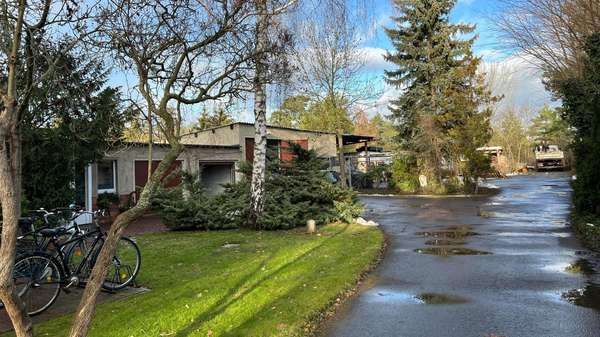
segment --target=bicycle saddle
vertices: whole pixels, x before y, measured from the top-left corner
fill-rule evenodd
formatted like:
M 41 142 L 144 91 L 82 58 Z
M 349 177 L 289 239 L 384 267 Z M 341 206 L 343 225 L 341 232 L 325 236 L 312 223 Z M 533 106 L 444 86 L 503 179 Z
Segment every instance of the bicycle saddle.
M 41 229 L 39 232 L 40 235 L 47 237 L 58 236 L 63 235 L 67 233 L 67 229 L 62 227 L 57 227 L 55 228 L 49 228 Z

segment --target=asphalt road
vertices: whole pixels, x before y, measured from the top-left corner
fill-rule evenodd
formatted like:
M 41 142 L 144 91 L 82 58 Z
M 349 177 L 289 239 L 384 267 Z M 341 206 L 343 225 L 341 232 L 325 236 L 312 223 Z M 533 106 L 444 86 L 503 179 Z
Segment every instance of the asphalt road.
M 489 181 L 503 189 L 495 196 L 472 198 L 367 197 L 362 200 L 368 205 L 366 218 L 378 221 L 391 240 L 387 255 L 369 282 L 371 286 L 342 308 L 338 315 L 325 326 L 322 336 L 425 336 L 429 337 L 452 336 L 468 337 L 499 336 L 547 337 L 552 336 L 600 336 L 600 256 L 582 248 L 568 224 L 570 191 L 568 174 L 552 173 Z

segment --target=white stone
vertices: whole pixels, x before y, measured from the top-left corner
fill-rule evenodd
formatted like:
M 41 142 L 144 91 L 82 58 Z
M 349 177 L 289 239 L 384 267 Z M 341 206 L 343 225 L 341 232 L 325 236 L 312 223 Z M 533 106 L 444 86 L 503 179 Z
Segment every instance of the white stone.
M 424 175 L 419 175 L 419 182 L 421 187 L 427 187 L 427 177 Z
M 361 217 L 359 217 L 355 219 L 355 223 L 356 223 L 363 226 L 370 226 L 375 227 L 379 226 L 379 224 L 371 220 L 368 221 Z

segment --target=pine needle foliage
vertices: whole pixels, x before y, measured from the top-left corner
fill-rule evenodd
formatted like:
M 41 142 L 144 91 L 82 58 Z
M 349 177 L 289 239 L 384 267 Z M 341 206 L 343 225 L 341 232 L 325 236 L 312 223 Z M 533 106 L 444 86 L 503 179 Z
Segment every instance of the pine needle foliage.
M 355 193 L 332 183 L 327 177 L 327 165 L 311 150 L 306 150 L 295 144 L 291 144 L 290 148 L 295 158 L 290 162 L 280 162 L 275 156 L 271 156 L 267 166 L 266 188 L 267 196 L 263 215 L 258 222 L 258 228 L 267 230 L 288 229 L 306 225 L 308 219 L 313 219 L 319 224 L 325 224 L 336 221 L 350 222 L 362 212 L 362 206 L 358 201 Z M 245 177 L 239 182 L 226 185 L 223 193 L 216 196 L 209 196 L 203 188 L 201 182 L 187 174 L 182 186 L 161 192 L 154 202 L 154 207 L 161 215 L 170 229 L 224 229 L 245 227 L 249 210 L 251 165 L 245 162 L 239 169 Z
M 405 162 L 414 162 L 418 173 L 427 177 L 429 182 L 428 189 L 433 192 L 444 192 L 443 178 L 476 172 L 472 167 L 466 169 L 464 162 L 472 159 L 482 163 L 475 150 L 486 143 L 491 136 L 489 120 L 491 113 L 490 105 L 496 101 L 484 84 L 483 76 L 476 71 L 481 60 L 473 55 L 472 46 L 477 36 L 473 35 L 475 26 L 467 24 L 453 24 L 449 22 L 449 13 L 457 1 L 451 0 L 395 0 L 393 4 L 399 15 L 392 18 L 395 26 L 385 30 L 393 46 L 393 51 L 387 53 L 385 59 L 394 65 L 394 69 L 385 71 L 386 82 L 402 91 L 400 95 L 392 101 L 389 107 L 398 130 L 397 140 L 402 154 L 415 157 Z

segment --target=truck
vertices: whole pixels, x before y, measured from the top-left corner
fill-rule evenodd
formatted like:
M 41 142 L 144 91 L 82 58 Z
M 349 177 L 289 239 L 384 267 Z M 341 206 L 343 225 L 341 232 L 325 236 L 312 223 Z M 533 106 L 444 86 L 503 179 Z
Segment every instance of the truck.
M 537 146 L 534 151 L 535 155 L 535 166 L 536 170 L 540 171 L 545 170 L 561 170 L 565 169 L 565 159 L 564 152 L 560 150 L 557 145 L 545 145 L 541 146 Z

